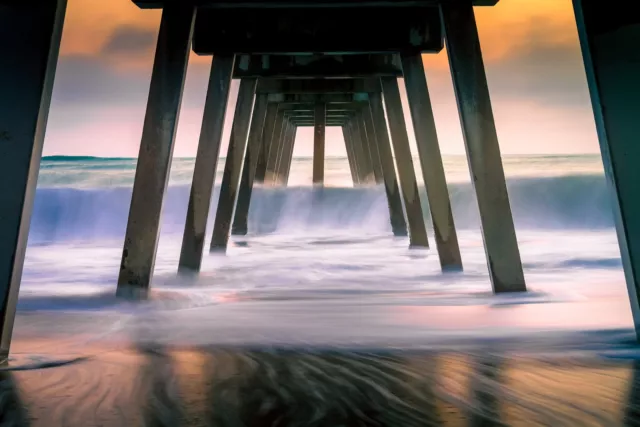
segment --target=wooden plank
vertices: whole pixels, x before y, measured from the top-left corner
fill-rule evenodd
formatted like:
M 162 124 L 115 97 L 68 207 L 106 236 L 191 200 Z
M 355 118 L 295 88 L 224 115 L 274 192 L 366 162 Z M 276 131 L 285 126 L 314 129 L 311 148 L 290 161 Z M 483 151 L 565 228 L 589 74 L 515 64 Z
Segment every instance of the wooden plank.
M 235 8 L 199 9 L 195 28 L 193 50 L 200 55 L 226 53 L 249 54 L 291 54 L 312 52 L 317 53 L 393 53 L 404 51 L 438 53 L 443 47 L 441 24 L 437 8 L 432 6 L 415 6 L 395 7 L 381 6 L 368 8 L 364 13 L 361 7 L 344 6 L 337 10 L 329 8 L 285 8 L 277 9 Z
M 402 73 L 401 65 L 397 55 L 389 54 L 316 55 L 238 55 L 234 72 L 234 78 L 245 78 L 249 77 L 260 78 L 358 78 L 392 76 L 401 77 Z
M 408 5 L 436 6 L 444 0 L 333 0 L 276 0 L 231 1 L 207 0 L 191 0 L 196 6 L 203 6 L 211 8 L 280 8 L 287 7 L 310 8 L 322 7 L 335 8 L 346 6 L 357 6 L 365 8 L 378 6 L 378 5 L 402 7 Z M 154 9 L 163 8 L 165 4 L 175 0 L 131 0 L 139 7 L 145 9 Z M 497 4 L 499 0 L 473 0 L 474 6 L 493 6 Z

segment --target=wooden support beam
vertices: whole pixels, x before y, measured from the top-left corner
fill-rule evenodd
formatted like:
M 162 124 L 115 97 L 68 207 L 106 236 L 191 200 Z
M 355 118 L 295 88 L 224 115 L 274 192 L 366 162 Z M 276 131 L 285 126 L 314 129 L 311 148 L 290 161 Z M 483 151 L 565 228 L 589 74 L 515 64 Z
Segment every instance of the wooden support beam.
M 300 104 L 313 105 L 317 102 L 323 102 L 327 104 L 350 104 L 354 102 L 361 102 L 368 101 L 368 93 L 331 93 L 327 94 L 309 93 L 304 94 L 288 93 L 271 93 L 269 96 L 269 102 L 276 102 L 280 104 L 284 107 L 288 105 Z
M 357 169 L 357 165 L 355 161 L 353 150 L 353 143 L 350 136 L 348 127 L 345 123 L 341 128 L 342 130 L 343 136 L 345 143 L 346 152 L 351 174 L 354 187 L 359 185 L 360 182 Z
M 386 194 L 389 208 L 392 230 L 395 236 L 407 236 L 407 225 L 405 219 L 402 203 L 402 199 L 398 185 L 389 135 L 382 102 L 382 97 L 378 94 L 373 94 L 371 98 L 371 102 L 370 106 L 373 124 L 376 134 L 378 143 L 377 147 L 380 159 Z
M 179 114 L 191 42 L 195 9 L 191 6 L 172 4 L 163 9 L 151 81 L 150 89 L 127 226 L 118 282 L 117 296 L 129 298 L 145 298 L 152 278 L 159 235 L 163 200 L 168 181 Z
M 289 150 L 285 158 L 284 173 L 284 185 L 287 186 L 288 184 L 292 164 L 292 160 L 297 132 L 297 126 L 292 123 L 291 133 L 290 137 Z
M 381 78 L 386 109 L 396 161 L 398 176 L 403 197 L 409 232 L 411 247 L 429 247 L 427 233 L 416 179 L 405 121 L 401 101 L 397 79 L 393 78 Z
M 573 0 L 580 41 L 606 178 L 611 192 L 615 223 L 636 335 L 640 338 L 640 200 L 640 143 L 640 100 L 638 96 L 640 92 L 640 51 L 637 46 L 640 35 L 640 12 L 635 2 L 616 0 L 601 2 L 590 0 Z
M 355 122 L 358 127 L 362 142 L 362 149 L 364 157 L 370 171 L 370 172 L 367 176 L 367 183 L 373 184 L 377 184 L 378 178 L 375 165 L 374 164 L 374 158 L 372 154 L 372 142 L 365 125 L 363 111 L 361 110 L 356 113 Z
M 9 353 L 33 205 L 49 111 L 67 2 L 62 0 L 33 3 L 28 6 L 0 4 L 0 57 L 2 61 L 0 68 L 0 201 L 0 324 L 0 364 L 7 360 Z
M 209 81 L 197 154 L 195 164 L 179 263 L 179 272 L 186 273 L 200 271 L 205 240 L 206 229 L 216 175 L 222 137 L 232 76 L 234 60 L 234 56 L 217 55 L 213 59 Z
M 446 180 L 445 173 L 439 146 L 434 117 L 421 55 L 417 54 L 402 54 L 402 61 L 404 72 L 404 79 L 411 113 L 423 178 L 427 195 L 441 267 L 443 271 L 460 271 L 463 267 Z
M 256 169 L 255 182 L 262 184 L 265 180 L 266 172 L 270 151 L 273 145 L 273 141 L 275 132 L 278 109 L 278 104 L 269 104 L 267 108 L 261 150 L 258 161 L 258 164 Z
M 478 203 L 489 272 L 494 293 L 527 291 L 525 283 L 519 249 L 509 201 L 499 146 L 473 8 L 470 0 L 458 0 L 442 5 L 441 9 L 445 30 L 448 56 L 456 95 L 468 160 Z
M 384 180 L 381 164 L 380 156 L 378 150 L 378 141 L 372 119 L 370 107 L 368 103 L 362 110 L 362 122 L 367 135 L 368 141 L 370 146 L 369 149 L 376 184 L 382 184 Z
M 380 87 L 379 82 L 376 78 L 360 79 L 347 78 L 335 79 L 278 79 L 260 78 L 257 90 L 257 93 L 277 94 L 296 94 L 303 95 L 308 94 L 325 96 L 334 94 L 338 95 L 380 92 Z
M 324 53 L 394 53 L 407 50 L 418 52 L 439 52 L 443 47 L 440 21 L 436 7 L 406 6 L 402 7 L 370 6 L 365 11 L 359 6 L 341 5 L 340 8 L 315 7 L 263 8 L 201 8 L 198 12 L 194 41 L 194 51 L 200 55 L 227 53 L 267 54 Z
M 220 189 L 220 193 L 214 225 L 210 251 L 226 251 L 230 234 L 231 224 L 238 195 L 242 167 L 247 145 L 248 135 L 255 95 L 256 79 L 243 79 L 241 81 L 226 159 L 223 177 Z
M 357 118 L 355 117 L 349 121 L 350 133 L 352 135 L 352 139 L 354 143 L 354 147 L 355 157 L 358 163 L 358 169 L 360 177 L 360 183 L 364 185 L 368 184 L 372 182 L 373 172 L 369 157 L 364 150 L 364 144 Z
M 391 76 L 402 77 L 402 70 L 399 58 L 393 54 L 374 55 L 370 54 L 330 55 L 238 55 L 234 72 L 234 78 L 358 78 Z
M 322 103 L 317 103 L 316 105 L 314 121 L 314 141 L 313 164 L 313 172 L 312 181 L 314 185 L 324 185 L 325 150 L 325 129 L 328 116 L 326 109 L 326 104 Z
M 277 155 L 277 159 L 274 176 L 273 185 L 278 185 L 283 183 L 283 171 L 282 167 L 283 165 L 284 153 L 288 150 L 287 143 L 289 134 L 292 124 L 289 119 L 285 115 L 283 123 L 282 131 L 280 135 L 280 139 L 279 148 Z
M 276 178 L 276 171 L 279 153 L 281 149 L 282 139 L 282 134 L 285 125 L 284 118 L 284 110 L 279 109 L 277 112 L 274 127 L 274 132 L 269 152 L 264 183 L 266 185 L 274 185 Z
M 263 145 L 263 135 L 267 113 L 267 97 L 263 93 L 256 96 L 250 128 L 242 174 L 231 233 L 234 235 L 246 235 L 248 231 L 248 215 L 252 191 L 257 167 Z
M 259 9 L 270 8 L 275 8 L 275 9 L 287 7 L 306 8 L 324 7 L 337 9 L 343 7 L 345 0 L 260 0 L 243 1 L 241 2 L 235 0 L 191 0 L 193 4 L 200 7 L 217 8 L 255 8 Z M 368 7 L 378 5 L 404 7 L 407 2 L 403 0 L 355 0 L 349 2 L 350 5 L 364 8 L 365 12 Z M 175 0 L 133 0 L 134 4 L 143 9 L 156 9 L 163 8 L 165 4 Z M 473 6 L 493 6 L 497 4 L 499 0 L 473 0 Z M 444 0 L 421 0 L 419 5 L 428 6 L 436 6 Z

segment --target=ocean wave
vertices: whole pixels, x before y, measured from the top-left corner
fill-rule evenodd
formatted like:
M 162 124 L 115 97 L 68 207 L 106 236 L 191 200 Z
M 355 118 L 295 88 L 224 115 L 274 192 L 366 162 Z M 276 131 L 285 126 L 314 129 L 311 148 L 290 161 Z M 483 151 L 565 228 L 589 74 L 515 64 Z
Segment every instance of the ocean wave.
M 360 188 L 332 187 L 320 188 L 304 187 L 272 188 L 258 187 L 254 189 L 249 221 L 250 233 L 291 232 L 307 229 L 351 229 L 381 232 L 390 230 L 386 197 L 382 187 Z M 518 178 L 507 181 L 513 215 L 517 229 L 603 229 L 613 227 L 611 200 L 604 177 L 600 175 L 578 175 L 546 178 Z M 71 239 L 123 238 L 125 230 L 131 197 L 131 187 L 87 189 L 52 187 L 37 189 L 30 236 L 30 244 Z M 457 227 L 461 229 L 478 229 L 479 217 L 473 189 L 470 184 L 458 183 L 448 185 Z M 172 234 L 183 232 L 190 185 L 175 185 L 168 188 L 163 209 L 162 232 Z M 216 187 L 212 201 L 209 225 L 213 223 L 218 191 Z M 424 189 L 420 189 L 426 219 L 429 224 L 428 206 Z

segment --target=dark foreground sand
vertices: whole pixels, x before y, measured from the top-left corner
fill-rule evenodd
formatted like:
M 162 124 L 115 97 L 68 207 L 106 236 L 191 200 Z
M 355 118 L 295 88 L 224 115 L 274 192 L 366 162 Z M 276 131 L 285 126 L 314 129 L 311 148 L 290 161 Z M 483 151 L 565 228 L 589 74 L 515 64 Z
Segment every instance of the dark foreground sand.
M 562 355 L 532 357 L 490 353 L 477 347 L 468 351 L 396 352 L 318 350 L 308 349 L 207 347 L 193 348 L 170 348 L 152 344 L 134 345 L 93 344 L 77 348 L 77 335 L 72 341 L 59 338 L 16 339 L 13 349 L 13 359 L 0 375 L 0 426 L 127 426 L 283 426 L 500 426 L 571 426 L 638 425 L 640 409 L 640 364 L 632 361 Z M 35 370 L 7 370 L 39 363 L 37 354 L 60 360 L 89 356 L 69 365 Z

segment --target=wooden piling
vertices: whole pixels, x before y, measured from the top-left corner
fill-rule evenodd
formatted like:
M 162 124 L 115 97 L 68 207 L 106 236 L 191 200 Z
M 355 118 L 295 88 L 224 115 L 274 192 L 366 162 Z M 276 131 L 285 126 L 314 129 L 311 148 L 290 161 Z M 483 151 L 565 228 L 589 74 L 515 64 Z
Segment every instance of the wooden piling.
M 494 293 L 526 291 L 521 259 L 512 216 L 487 82 L 472 3 L 470 0 L 457 0 L 441 4 L 441 11 L 448 56 L 458 105 L 467 155 L 479 209 L 484 243 L 490 277 Z
M 349 133 L 349 129 L 347 125 L 340 126 L 341 127 L 345 144 L 346 152 L 351 174 L 354 187 L 360 184 L 357 168 L 357 164 L 354 157 L 353 146 L 353 142 L 351 141 L 351 137 Z
M 266 173 L 263 184 L 271 186 L 275 185 L 276 179 L 276 169 L 282 142 L 282 133 L 284 129 L 285 122 L 284 121 L 284 110 L 278 108 L 274 124 L 274 132 L 271 143 L 271 147 L 269 151 L 266 169 Z
M 398 176 L 403 197 L 409 231 L 411 247 L 429 247 L 426 228 L 417 185 L 407 131 L 402 106 L 397 79 L 384 77 L 381 80 L 386 109 L 396 161 Z
M 378 185 L 384 183 L 384 176 L 382 171 L 381 160 L 378 149 L 378 141 L 376 132 L 373 124 L 370 107 L 369 103 L 365 103 L 361 111 L 363 125 L 368 137 L 368 141 L 370 145 L 370 149 L 369 151 L 371 159 L 375 182 Z
M 257 79 L 242 79 L 240 85 L 238 96 L 225 165 L 215 220 L 212 239 L 209 251 L 226 251 L 230 234 L 231 223 L 237 199 L 244 157 L 247 145 L 249 126 L 252 114 L 252 110 Z
M 0 5 L 0 57 L 2 61 L 0 68 L 0 186 L 0 287 L 0 364 L 5 362 L 9 353 L 18 296 L 27 244 L 28 235 L 51 99 L 67 2 L 63 0 L 56 0 L 15 7 Z
M 253 185 L 257 182 L 259 165 L 266 167 L 266 160 L 268 148 L 271 144 L 271 139 L 273 136 L 273 128 L 274 120 L 279 107 L 275 104 L 267 104 L 267 98 L 263 95 L 258 95 L 251 120 L 251 126 L 249 130 L 249 140 L 247 144 L 247 153 L 244 159 L 244 165 L 242 168 L 242 180 L 240 183 L 240 191 L 238 194 L 238 201 L 231 228 L 231 235 L 245 236 L 249 230 L 249 208 L 251 205 L 251 195 L 253 192 Z M 266 114 L 262 114 L 261 109 L 266 108 Z M 264 173 L 265 169 L 263 167 L 262 172 L 262 178 L 264 181 Z M 254 129 L 254 126 L 261 126 L 261 129 Z
M 178 269 L 182 273 L 198 272 L 200 270 L 205 240 L 206 229 L 211 201 L 216 175 L 222 136 L 234 64 L 234 55 L 216 55 L 213 59 L 205 105 L 202 125 L 196 158 L 187 214 Z
M 640 201 L 639 197 L 640 170 L 638 166 L 640 158 L 640 101 L 638 97 L 640 90 L 640 52 L 637 42 L 640 36 L 640 14 L 635 2 L 616 0 L 601 2 L 574 0 L 574 5 L 578 31 L 599 141 L 605 175 L 611 193 L 614 218 L 636 334 L 640 340 Z
M 423 178 L 427 195 L 441 267 L 443 271 L 462 271 L 462 262 L 456 230 L 446 180 L 445 173 L 439 146 L 434 117 L 428 90 L 424 67 L 421 54 L 402 54 L 401 59 L 404 72 L 404 78 L 416 140 Z
M 318 102 L 315 106 L 314 117 L 314 141 L 313 164 L 313 174 L 312 181 L 314 185 L 324 185 L 325 154 L 326 114 L 326 104 L 322 102 Z
M 278 104 L 274 103 L 270 103 L 267 108 L 267 112 L 265 120 L 261 149 L 258 161 L 254 183 L 258 183 L 263 184 L 266 176 L 266 171 L 270 152 L 275 131 L 275 125 L 278 108 Z
M 387 199 L 389 208 L 392 230 L 395 236 L 407 236 L 407 225 L 405 219 L 400 191 L 398 185 L 389 136 L 382 101 L 382 96 L 378 93 L 372 93 L 370 96 L 370 107 L 373 125 L 376 133 L 378 144 L 377 144 Z
M 248 215 L 252 190 L 257 166 L 263 146 L 263 135 L 267 112 L 268 98 L 266 94 L 258 94 L 256 97 L 249 133 L 239 192 L 232 227 L 232 235 L 246 235 L 248 231 Z
M 166 4 L 162 15 L 144 125 L 137 166 L 118 282 L 117 296 L 129 298 L 145 298 L 152 278 L 159 235 L 163 200 L 168 181 L 179 114 L 192 36 L 195 13 L 195 7 L 179 4 Z

